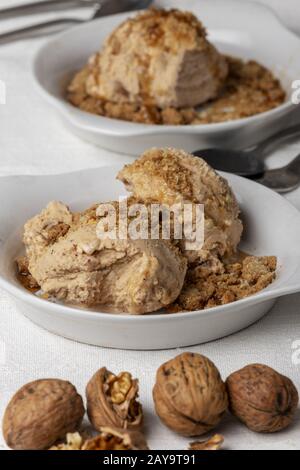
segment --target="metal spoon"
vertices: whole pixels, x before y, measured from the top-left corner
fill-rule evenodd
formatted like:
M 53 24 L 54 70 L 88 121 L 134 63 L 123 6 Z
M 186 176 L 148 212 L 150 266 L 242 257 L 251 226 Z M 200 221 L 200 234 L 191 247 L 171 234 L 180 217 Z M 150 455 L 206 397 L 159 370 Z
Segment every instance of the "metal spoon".
M 300 125 L 295 125 L 295 126 L 285 129 L 269 137 L 252 148 L 248 150 L 237 150 L 214 148 L 199 150 L 192 153 L 195 155 L 201 157 L 209 163 L 214 168 L 218 170 L 234 173 L 246 177 L 257 177 L 262 175 L 266 169 L 262 158 L 278 143 L 292 137 L 296 137 L 300 132 Z
M 292 160 L 289 164 L 283 167 L 276 169 L 266 170 L 261 178 L 256 179 L 256 181 L 280 193 L 286 193 L 296 189 L 300 186 L 300 154 Z
M 52 13 L 55 11 L 63 11 L 71 9 L 89 8 L 99 4 L 103 3 L 104 0 L 42 0 L 40 1 L 35 1 L 31 3 L 27 3 L 5 8 L 0 8 L 0 20 L 4 20 L 19 17 L 23 17 L 27 15 L 32 15 L 42 13 Z
M 64 25 L 73 24 L 78 24 L 93 20 L 99 17 L 110 15 L 123 12 L 147 8 L 154 0 L 107 0 L 102 3 L 95 1 L 95 10 L 93 16 L 87 20 L 83 20 L 76 18 L 62 18 L 37 24 L 27 27 L 5 33 L 0 35 L 0 45 L 23 39 L 31 38 L 39 35 L 43 33 L 47 34 L 55 32 Z

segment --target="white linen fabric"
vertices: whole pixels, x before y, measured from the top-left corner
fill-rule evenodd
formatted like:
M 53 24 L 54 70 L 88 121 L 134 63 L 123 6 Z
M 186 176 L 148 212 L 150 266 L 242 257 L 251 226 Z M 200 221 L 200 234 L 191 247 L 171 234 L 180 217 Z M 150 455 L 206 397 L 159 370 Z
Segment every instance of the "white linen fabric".
M 105 349 L 77 343 L 58 337 L 39 328 L 17 312 L 13 300 L 3 292 L 0 292 L 0 412 L 1 417 L 9 399 L 18 388 L 27 382 L 38 378 L 55 377 L 69 380 L 84 394 L 85 385 L 93 373 L 103 365 L 113 371 L 129 370 L 140 379 L 140 394 L 146 417 L 146 432 L 151 449 L 185 449 L 189 440 L 175 435 L 161 424 L 153 410 L 152 391 L 157 367 L 163 362 L 178 354 L 181 350 L 156 351 L 148 352 Z M 30 65 L 33 56 L 46 37 L 0 46 L 0 79 L 7 83 L 7 105 L 0 105 L 0 176 L 16 174 L 41 174 L 60 173 L 133 160 L 131 156 L 117 155 L 82 141 L 65 130 L 57 117 L 36 92 L 31 78 Z M 292 379 L 300 391 L 300 354 L 296 353 L 300 346 L 300 294 L 280 299 L 270 313 L 258 323 L 239 333 L 215 342 L 184 349 L 208 355 L 217 365 L 223 377 L 249 363 L 257 362 L 268 364 Z M 300 410 L 295 423 L 287 431 L 273 435 L 259 435 L 251 432 L 229 415 L 216 430 L 225 435 L 226 449 L 300 449 Z M 273 7 L 286 25 L 300 34 L 300 9 L 299 0 L 263 0 L 268 6 Z M 269 167 L 275 167 L 285 163 L 299 152 L 299 141 L 282 147 L 268 159 Z M 39 17 L 1 22 L 0 31 L 43 19 Z M 286 196 L 300 210 L 300 188 Z M 0 7 L 10 6 L 25 0 L 0 0 Z M 174 6 L 188 8 L 194 2 L 190 0 L 184 2 L 173 0 Z M 87 12 L 76 12 L 84 17 L 88 16 Z M 1 436 L 0 448 L 6 448 Z M 157 4 L 164 5 L 164 0 Z

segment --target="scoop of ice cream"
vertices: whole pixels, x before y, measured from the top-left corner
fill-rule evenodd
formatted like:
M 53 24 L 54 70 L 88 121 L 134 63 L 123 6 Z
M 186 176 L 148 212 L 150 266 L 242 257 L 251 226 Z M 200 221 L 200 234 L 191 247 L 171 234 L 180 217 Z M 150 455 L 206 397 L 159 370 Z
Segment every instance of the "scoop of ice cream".
M 195 250 L 187 250 L 185 254 L 191 263 L 199 259 L 208 264 L 208 254 L 219 256 L 229 255 L 235 252 L 241 237 L 242 229 L 242 224 L 239 218 L 239 207 L 236 199 L 226 180 L 219 175 L 202 159 L 191 155 L 183 151 L 170 148 L 160 149 L 154 148 L 144 153 L 141 158 L 126 166 L 119 172 L 118 177 L 135 197 L 145 201 L 169 205 L 188 202 L 204 204 L 205 219 L 204 236 L 204 244 L 200 253 Z M 212 259 L 213 269 L 219 269 L 219 263 Z
M 198 105 L 216 97 L 227 75 L 228 69 L 226 60 L 207 39 L 205 30 L 202 25 L 193 14 L 176 10 L 162 10 L 150 9 L 122 23 L 108 38 L 101 52 L 93 57 L 90 62 L 91 70 L 86 82 L 86 88 L 89 95 L 117 102 L 142 103 L 157 106 L 161 108 L 172 107 L 186 107 Z
M 104 310 L 140 314 L 158 310 L 174 301 L 181 291 L 186 271 L 186 261 L 177 248 L 168 241 L 161 240 L 101 239 L 97 236 L 98 219 L 94 208 L 81 214 L 72 215 L 67 208 L 60 203 L 53 202 L 38 215 L 26 223 L 24 231 L 24 241 L 29 261 L 29 270 L 44 292 L 60 300 L 70 303 L 86 306 L 100 305 Z M 48 236 L 49 223 L 52 231 L 66 221 L 66 214 L 69 225 L 68 230 L 53 237 Z
M 25 223 L 23 239 L 26 247 L 28 257 L 34 262 L 43 252 L 45 248 L 55 242 L 58 238 L 66 233 L 69 229 L 73 222 L 73 216 L 68 207 L 62 203 L 57 201 L 51 201 L 42 212 Z

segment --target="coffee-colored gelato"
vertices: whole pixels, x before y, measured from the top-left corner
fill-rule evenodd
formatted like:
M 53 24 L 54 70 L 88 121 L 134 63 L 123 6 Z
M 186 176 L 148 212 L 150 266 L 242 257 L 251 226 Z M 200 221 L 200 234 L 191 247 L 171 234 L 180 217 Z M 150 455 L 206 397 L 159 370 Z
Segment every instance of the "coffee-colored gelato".
M 74 106 L 86 112 L 110 118 L 153 125 L 195 125 L 229 121 L 247 117 L 270 110 L 280 105 L 285 99 L 285 93 L 279 80 L 263 65 L 253 60 L 245 61 L 239 58 L 222 55 L 209 41 L 202 23 L 191 13 L 177 10 L 163 10 L 151 9 L 142 12 L 124 22 L 112 32 L 103 45 L 72 78 L 66 90 L 66 99 Z
M 140 314 L 158 310 L 168 305 L 177 298 L 182 288 L 186 271 L 186 259 L 171 242 L 163 240 L 99 239 L 97 235 L 97 224 L 99 220 L 96 214 L 96 206 L 81 214 L 72 214 L 66 206 L 58 202 L 51 202 L 43 211 L 25 224 L 23 237 L 29 262 L 28 269 L 43 291 L 59 300 L 90 307 L 97 305 L 104 310 Z
M 118 177 L 125 185 L 128 190 L 135 197 L 147 202 L 157 202 L 161 204 L 190 203 L 204 204 L 205 219 L 204 234 L 204 244 L 202 250 L 198 251 L 185 250 L 184 253 L 191 263 L 199 262 L 209 264 L 211 269 L 218 270 L 221 266 L 218 257 L 230 256 L 235 252 L 240 241 L 242 230 L 242 223 L 239 217 L 239 207 L 235 197 L 226 180 L 219 175 L 202 159 L 189 154 L 184 151 L 170 148 L 160 149 L 154 148 L 145 152 L 142 157 L 131 164 L 127 165 L 119 172 Z
M 166 108 L 172 106 L 178 108 L 199 105 L 217 96 L 227 76 L 228 68 L 226 60 L 207 39 L 205 30 L 197 18 L 191 13 L 174 10 L 162 10 L 150 9 L 124 22 L 108 37 L 102 50 L 90 59 L 91 70 L 86 79 L 86 90 L 89 96 L 119 103 L 141 103 Z
M 204 243 L 201 250 L 192 250 L 186 249 L 184 241 L 177 243 L 188 262 L 188 267 L 184 285 L 179 296 L 173 304 L 167 307 L 167 312 L 178 312 L 186 310 L 199 310 L 214 307 L 238 300 L 254 294 L 265 288 L 276 278 L 276 258 L 271 256 L 267 257 L 248 256 L 238 251 L 238 247 L 243 229 L 242 223 L 239 217 L 240 210 L 236 199 L 227 181 L 219 175 L 202 159 L 191 155 L 181 150 L 169 148 L 161 149 L 154 148 L 145 152 L 143 156 L 131 164 L 127 165 L 119 172 L 118 177 L 134 197 L 144 201 L 170 205 L 187 203 L 203 204 L 205 217 L 204 224 Z

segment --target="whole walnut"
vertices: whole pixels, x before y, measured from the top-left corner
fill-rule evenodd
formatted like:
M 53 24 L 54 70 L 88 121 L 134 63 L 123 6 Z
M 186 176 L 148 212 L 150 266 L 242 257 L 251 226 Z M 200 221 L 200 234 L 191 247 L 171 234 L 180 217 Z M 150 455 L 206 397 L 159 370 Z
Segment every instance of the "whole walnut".
M 96 372 L 87 385 L 86 389 L 87 405 L 87 410 L 88 416 L 95 429 L 99 430 L 104 426 L 129 429 L 138 429 L 142 427 L 143 419 L 142 407 L 137 400 L 138 396 L 138 380 L 132 378 L 131 374 L 127 372 L 123 372 L 118 375 L 113 374 L 104 367 Z
M 171 360 L 160 366 L 157 372 L 156 381 L 153 391 L 153 395 L 156 411 L 161 420 L 171 429 L 180 434 L 186 436 L 195 436 L 203 434 L 214 428 L 220 421 L 227 409 L 228 403 L 226 388 L 215 365 L 207 358 L 199 354 L 189 353 L 183 353 Z
M 40 450 L 49 448 L 53 443 L 59 439 L 64 437 L 67 433 L 75 431 L 81 423 L 85 412 L 82 399 L 72 384 L 66 381 L 57 379 L 44 379 L 34 381 L 27 384 L 17 391 L 10 401 L 6 409 L 3 420 L 3 433 L 5 441 L 10 448 L 17 450 Z
M 230 411 L 252 431 L 270 433 L 279 431 L 285 428 L 291 423 L 298 405 L 298 393 L 294 385 L 290 379 L 280 374 L 268 366 L 260 364 L 251 364 L 233 373 L 228 377 L 226 382 L 229 399 Z

